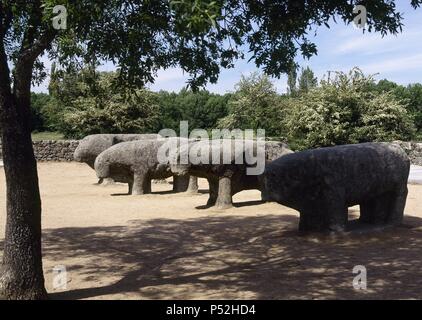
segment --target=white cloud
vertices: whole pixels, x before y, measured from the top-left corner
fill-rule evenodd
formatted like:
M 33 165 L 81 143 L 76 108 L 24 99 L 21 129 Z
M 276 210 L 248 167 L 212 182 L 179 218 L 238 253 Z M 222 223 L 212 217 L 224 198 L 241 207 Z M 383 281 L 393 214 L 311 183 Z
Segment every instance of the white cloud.
M 366 55 L 378 54 L 402 50 L 415 45 L 415 41 L 420 41 L 422 34 L 422 30 L 418 30 L 406 30 L 406 32 L 396 35 L 390 35 L 383 37 L 379 34 L 362 34 L 358 36 L 346 37 L 346 39 L 338 44 L 334 49 L 334 53 L 339 55 L 346 54 L 358 53 Z
M 391 38 L 387 38 L 381 39 L 376 35 L 365 36 L 357 36 L 350 38 L 345 41 L 341 43 L 336 47 L 334 49 L 334 53 L 337 54 L 363 53 L 368 53 L 368 49 L 375 49 L 379 52 L 380 50 L 385 51 L 387 42 L 391 42 Z
M 386 59 L 382 61 L 375 62 L 360 66 L 362 70 L 368 73 L 389 73 L 393 72 L 414 71 L 417 69 L 422 69 L 422 54 L 417 54 L 413 55 L 393 58 Z

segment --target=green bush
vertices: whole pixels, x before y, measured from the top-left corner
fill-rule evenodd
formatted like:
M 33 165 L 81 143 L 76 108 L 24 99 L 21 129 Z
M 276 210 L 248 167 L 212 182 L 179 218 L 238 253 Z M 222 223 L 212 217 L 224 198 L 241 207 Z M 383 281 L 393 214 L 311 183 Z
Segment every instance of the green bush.
M 218 122 L 219 128 L 234 129 L 251 129 L 255 130 L 260 129 L 266 129 L 266 136 L 273 136 L 278 137 L 282 136 L 284 132 L 282 125 L 285 111 L 284 104 L 285 99 L 278 95 L 273 84 L 267 76 L 254 73 L 248 77 L 243 76 L 236 87 L 236 91 L 231 98 L 229 102 L 229 114 Z
M 86 98 L 80 97 L 74 102 L 77 107 L 68 109 L 64 114 L 62 130 L 66 137 L 81 138 L 89 134 L 106 133 L 143 133 L 154 132 L 158 125 L 158 114 L 159 108 L 155 94 L 146 90 L 137 90 L 128 96 L 124 96 L 117 94 L 110 94 L 109 99 L 99 102 L 97 98 L 90 97 Z
M 422 84 L 418 83 L 405 86 L 400 85 L 385 79 L 379 81 L 372 89 L 378 92 L 389 92 L 391 93 L 406 104 L 406 108 L 411 116 L 415 124 L 419 137 L 422 133 Z
M 89 134 L 106 133 L 143 133 L 156 131 L 158 127 L 159 106 L 156 94 L 144 89 L 127 90 L 123 87 L 117 86 L 117 73 L 111 72 L 97 72 L 91 68 L 87 68 L 79 72 L 65 74 L 58 72 L 53 75 L 50 85 L 50 90 L 52 98 L 44 110 L 47 119 L 50 124 L 49 129 L 63 133 L 68 138 L 81 138 Z
M 48 130 L 61 132 L 70 138 L 79 138 L 88 134 L 98 133 L 143 132 L 157 132 L 165 127 L 179 131 L 180 120 L 189 121 L 190 128 L 202 128 L 207 129 L 214 128 L 218 120 L 227 115 L 227 106 L 230 95 L 220 95 L 202 91 L 194 92 L 190 90 L 182 90 L 178 93 L 171 93 L 163 91 L 156 93 L 145 90 L 127 90 L 122 84 L 117 85 L 117 72 L 98 72 L 92 67 L 87 67 L 82 70 L 68 73 L 53 70 L 49 88 L 51 96 L 50 102 L 43 108 Z
M 289 139 L 295 143 L 299 149 L 303 149 L 353 143 L 359 143 L 373 141 L 390 141 L 398 139 L 409 140 L 414 136 L 414 126 L 411 118 L 406 109 L 406 105 L 399 99 L 389 92 L 376 92 L 370 88 L 374 83 L 373 77 L 366 77 L 359 69 L 354 69 L 348 74 L 338 72 L 334 78 L 327 81 L 322 81 L 319 87 L 315 88 L 298 98 L 289 100 L 290 106 L 285 121 Z
M 212 129 L 216 127 L 219 119 L 226 116 L 228 112 L 228 101 L 230 97 L 230 94 L 222 95 L 214 94 L 204 90 L 196 92 L 184 89 L 177 93 L 169 93 L 161 90 L 158 94 L 160 109 L 160 129 L 167 128 L 172 129 L 178 132 L 180 123 L 180 121 L 188 121 L 191 129 L 199 128 L 204 129 Z
M 411 84 L 406 87 L 398 86 L 393 92 L 398 98 L 404 100 L 408 106 L 407 109 L 412 116 L 417 130 L 422 135 L 422 84 L 417 83 L 415 84 Z
M 50 100 L 50 95 L 43 93 L 31 93 L 31 131 L 45 131 L 48 125 L 47 121 L 45 114 L 45 109 L 48 104 Z
M 295 88 L 295 95 L 279 95 L 271 81 L 267 76 L 255 73 L 247 77 L 242 77 L 233 94 L 219 95 L 204 90 L 195 92 L 184 89 L 178 93 L 161 91 L 156 94 L 145 89 L 128 90 L 123 86 L 116 86 L 117 72 L 98 72 L 91 66 L 80 71 L 67 73 L 53 70 L 50 85 L 50 95 L 42 94 L 32 94 L 33 130 L 63 133 L 68 138 L 80 138 L 86 135 L 95 133 L 156 132 L 164 128 L 171 128 L 178 132 L 180 121 L 189 121 L 190 129 L 199 128 L 210 130 L 217 127 L 231 129 L 266 129 L 266 136 L 285 140 L 287 137 L 292 148 L 300 149 L 370 141 L 410 140 L 421 136 L 422 122 L 422 85 L 416 84 L 405 87 L 384 79 L 375 84 L 373 77 L 367 77 L 358 69 L 352 70 L 349 74 L 337 73 L 335 77 L 318 83 L 310 68 L 302 70 L 299 80 L 299 89 Z M 415 136 L 413 123 L 420 132 Z

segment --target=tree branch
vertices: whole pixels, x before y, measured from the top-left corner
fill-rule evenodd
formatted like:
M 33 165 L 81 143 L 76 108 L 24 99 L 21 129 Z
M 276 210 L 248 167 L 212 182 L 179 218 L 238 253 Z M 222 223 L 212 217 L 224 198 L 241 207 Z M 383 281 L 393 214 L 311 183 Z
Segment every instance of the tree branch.
M 27 48 L 31 47 L 36 39 L 37 33 L 41 29 L 42 23 L 42 16 L 41 5 L 39 1 L 35 1 L 32 5 L 32 7 L 28 8 L 29 19 L 27 25 L 27 27 L 24 33 L 23 39 L 21 45 L 20 51 L 24 51 Z
M 41 35 L 39 39 L 34 42 L 32 46 L 22 51 L 19 56 L 18 60 L 18 64 L 21 63 L 33 63 L 45 49 L 47 49 L 57 35 L 57 31 L 53 29 L 48 29 L 45 33 Z
M 30 91 L 34 62 L 51 43 L 54 39 L 56 35 L 56 31 L 52 29 L 47 31 L 29 48 L 20 53 L 15 66 L 13 73 L 14 80 L 13 93 L 17 97 L 21 97 L 24 99 L 30 99 Z
M 13 16 L 12 12 L 8 6 L 8 8 L 4 8 L 2 4 L 0 2 L 0 39 L 3 41 L 4 38 L 11 25 L 12 20 Z

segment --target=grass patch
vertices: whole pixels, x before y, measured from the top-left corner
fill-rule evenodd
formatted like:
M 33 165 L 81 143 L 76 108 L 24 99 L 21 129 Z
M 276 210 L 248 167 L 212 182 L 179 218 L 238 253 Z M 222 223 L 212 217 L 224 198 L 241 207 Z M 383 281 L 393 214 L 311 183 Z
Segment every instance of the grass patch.
M 65 140 L 64 135 L 58 132 L 35 132 L 37 133 L 32 133 L 32 139 L 33 141 L 50 140 Z

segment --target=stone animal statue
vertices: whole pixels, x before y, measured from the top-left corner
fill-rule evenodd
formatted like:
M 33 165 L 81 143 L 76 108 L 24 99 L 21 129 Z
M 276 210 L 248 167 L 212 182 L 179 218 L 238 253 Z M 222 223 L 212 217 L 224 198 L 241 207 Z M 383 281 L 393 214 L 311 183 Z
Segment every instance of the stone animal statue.
M 98 155 L 107 149 L 116 144 L 123 142 L 133 141 L 138 140 L 143 140 L 156 139 L 162 136 L 156 134 L 93 134 L 95 135 L 90 135 L 81 140 L 79 144 L 74 153 L 74 160 L 78 162 L 82 162 L 87 164 L 94 169 L 94 164 L 96 159 Z
M 169 163 L 160 162 L 158 158 L 159 150 L 169 139 L 161 138 L 154 140 L 140 140 L 128 142 L 124 142 L 113 146 L 102 152 L 97 158 L 95 162 L 95 168 L 98 178 L 103 179 L 110 178 L 117 182 L 128 183 L 129 187 L 129 194 L 138 195 L 151 193 L 151 181 L 154 179 L 165 179 L 173 176 Z M 173 188 L 173 192 L 194 192 L 193 188 L 198 187 L 194 177 L 187 175 L 178 175 L 174 177 Z
M 410 166 L 410 162 L 405 152 L 397 145 L 382 143 L 367 143 L 363 144 L 348 145 L 310 150 L 289 155 L 267 164 L 263 178 L 267 200 L 271 200 L 300 211 L 300 217 L 299 231 L 344 231 L 348 220 L 348 207 L 360 204 L 360 221 L 365 223 L 381 225 L 388 224 L 398 224 L 402 221 L 408 192 L 407 187 Z
M 184 175 L 191 175 L 207 179 L 209 184 L 209 198 L 206 206 L 215 206 L 219 209 L 225 209 L 232 206 L 232 196 L 241 191 L 255 189 L 262 190 L 262 184 L 259 174 L 249 174 L 248 172 L 255 164 L 248 164 L 247 158 L 247 154 L 257 154 L 257 143 L 251 140 L 245 144 L 243 140 L 220 139 L 222 140 L 205 140 L 191 143 L 187 146 L 181 147 L 176 156 L 176 161 L 173 161 L 171 169 L 175 174 Z M 266 141 L 268 142 L 261 142 L 263 150 L 263 166 L 267 162 L 293 152 L 284 144 L 280 142 Z M 194 154 L 204 161 L 194 161 L 190 158 L 188 163 L 182 163 L 181 160 L 187 154 L 191 155 Z M 218 158 L 220 161 L 213 161 L 213 157 Z
M 87 136 L 79 142 L 79 144 L 74 153 L 74 160 L 78 162 L 86 163 L 93 169 L 95 169 L 94 166 L 95 161 L 98 155 L 107 149 L 116 144 L 123 142 L 133 141 L 138 140 L 143 140 L 156 139 L 162 136 L 155 134 L 95 134 Z M 99 184 L 103 183 L 103 179 L 100 179 L 98 183 Z

